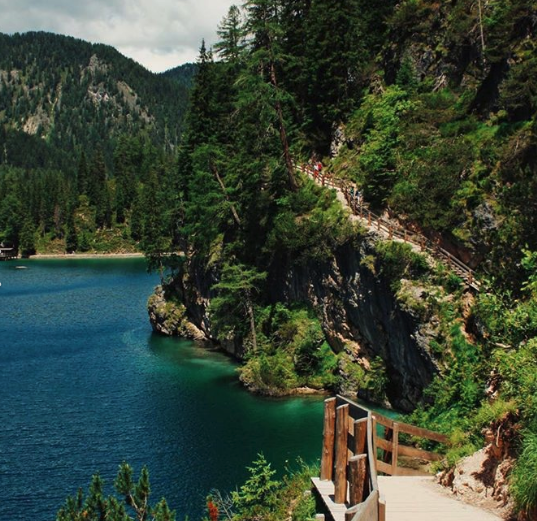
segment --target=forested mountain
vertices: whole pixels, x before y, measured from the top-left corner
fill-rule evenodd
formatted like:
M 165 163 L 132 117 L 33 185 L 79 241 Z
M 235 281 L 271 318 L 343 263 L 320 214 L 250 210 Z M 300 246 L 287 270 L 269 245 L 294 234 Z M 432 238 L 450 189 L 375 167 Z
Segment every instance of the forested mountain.
M 76 165 L 80 152 L 94 149 L 98 144 L 102 149 L 109 165 L 113 149 L 120 135 L 128 133 L 132 135 L 145 134 L 155 145 L 174 149 L 179 141 L 184 113 L 188 102 L 188 87 L 152 73 L 109 46 L 92 44 L 70 37 L 38 32 L 10 35 L 0 34 L 0 121 L 3 131 L 0 137 L 4 151 L 3 161 L 14 166 L 55 166 L 67 164 Z M 35 158 L 31 152 L 34 147 L 28 143 L 38 143 L 37 139 L 27 138 L 20 132 L 40 139 L 46 146 L 37 146 Z M 20 147 L 29 151 L 20 155 Z
M 188 89 L 192 88 L 197 70 L 197 65 L 194 63 L 187 63 L 168 70 L 160 74 L 164 77 L 174 80 Z
M 192 67 L 188 67 L 185 82 L 176 81 L 152 73 L 107 45 L 95 45 L 69 37 L 42 32 L 0 36 L 0 241 L 12 244 L 23 253 L 79 251 L 133 251 L 148 237 L 147 220 L 157 215 L 151 208 L 154 191 L 174 170 L 173 160 L 180 140 L 187 103 Z
M 513 472 L 512 488 L 518 508 L 531 518 L 537 503 L 534 474 L 529 485 L 524 481 L 537 461 L 536 419 L 537 361 L 537 247 L 535 229 L 537 118 L 536 89 L 537 6 L 531 0 L 435 2 L 431 0 L 405 0 L 400 2 L 247 0 L 241 8 L 232 8 L 219 27 L 220 42 L 211 51 L 202 46 L 179 163 L 173 214 L 177 220 L 177 234 L 169 241 L 187 254 L 184 258 L 160 257 L 158 247 L 150 252 L 156 262 L 174 262 L 172 276 L 150 301 L 150 314 L 156 330 L 212 340 L 244 360 L 240 379 L 253 390 L 267 393 L 285 393 L 302 386 L 329 388 L 354 393 L 413 412 L 414 422 L 453 435 L 448 464 L 482 446 L 482 428 L 499 433 L 490 465 L 497 469 L 498 459 L 523 447 L 524 456 Z M 353 226 L 332 192 L 322 189 L 300 175 L 292 164 L 312 159 L 321 157 L 329 171 L 354 183 L 372 209 L 425 234 L 476 268 L 482 291 L 475 295 L 449 268 L 397 242 L 387 241 L 357 225 Z

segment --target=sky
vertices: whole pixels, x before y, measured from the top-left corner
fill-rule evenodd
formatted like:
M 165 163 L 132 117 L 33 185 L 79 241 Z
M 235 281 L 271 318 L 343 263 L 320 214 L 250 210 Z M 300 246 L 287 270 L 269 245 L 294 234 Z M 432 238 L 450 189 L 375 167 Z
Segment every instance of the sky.
M 45 31 L 72 36 L 95 43 L 109 44 L 154 72 L 161 72 L 196 59 L 202 38 L 210 45 L 215 42 L 217 25 L 227 13 L 232 4 L 240 5 L 242 0 L 21 0 L 0 0 L 0 32 L 11 34 L 16 32 Z

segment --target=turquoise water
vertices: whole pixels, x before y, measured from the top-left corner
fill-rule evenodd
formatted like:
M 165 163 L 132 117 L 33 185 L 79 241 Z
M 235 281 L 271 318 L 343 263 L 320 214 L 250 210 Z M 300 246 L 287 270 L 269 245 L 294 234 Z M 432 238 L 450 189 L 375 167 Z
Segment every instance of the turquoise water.
M 0 520 L 51 521 L 67 495 L 88 484 L 92 474 L 99 471 L 110 487 L 120 463 L 126 459 L 137 471 L 146 463 L 150 471 L 154 502 L 164 495 L 181 520 L 185 514 L 195 521 L 202 516 L 204 498 L 212 488 L 231 491 L 248 475 L 245 468 L 261 451 L 279 472 L 299 456 L 309 462 L 319 458 L 322 432 L 322 400 L 315 398 L 272 400 L 251 396 L 237 382 L 234 363 L 222 354 L 197 348 L 192 343 L 153 335 L 147 318 L 146 301 L 159 278 L 146 274 L 143 259 L 97 260 L 6 261 L 0 264 Z M 21 264 L 28 269 L 14 269 Z

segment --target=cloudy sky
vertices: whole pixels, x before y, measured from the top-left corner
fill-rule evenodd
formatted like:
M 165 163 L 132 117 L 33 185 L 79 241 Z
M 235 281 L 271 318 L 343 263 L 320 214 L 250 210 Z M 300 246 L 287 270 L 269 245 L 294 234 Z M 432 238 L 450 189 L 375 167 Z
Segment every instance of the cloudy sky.
M 215 42 L 217 25 L 233 3 L 240 5 L 243 0 L 0 0 L 0 32 L 9 33 L 40 30 L 69 35 L 96 43 L 104 43 L 114 46 L 123 54 L 134 59 L 152 71 L 159 72 L 196 59 L 202 37 L 209 45 Z

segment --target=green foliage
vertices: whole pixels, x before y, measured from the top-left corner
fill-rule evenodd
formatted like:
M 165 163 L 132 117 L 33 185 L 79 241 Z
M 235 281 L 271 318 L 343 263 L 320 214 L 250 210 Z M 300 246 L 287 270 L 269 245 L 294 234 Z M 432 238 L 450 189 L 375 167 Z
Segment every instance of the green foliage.
M 510 491 L 518 508 L 526 513 L 530 520 L 537 512 L 537 433 L 530 431 L 524 432 L 524 439 L 521 452 L 511 475 L 510 486 Z
M 413 251 L 412 247 L 408 244 L 395 241 L 387 241 L 383 242 L 378 242 L 376 248 L 379 257 L 381 269 L 381 273 L 390 281 L 390 285 L 393 291 L 396 292 L 401 288 L 401 279 L 405 278 L 418 279 L 423 277 L 430 272 L 426 258 L 422 255 Z
M 223 338 L 232 333 L 244 336 L 248 330 L 252 336 L 253 349 L 256 350 L 256 334 L 254 310 L 255 300 L 261 289 L 261 285 L 266 278 L 266 273 L 260 273 L 254 268 L 250 268 L 242 264 L 224 264 L 221 281 L 212 287 L 217 292 L 217 296 L 211 300 L 211 317 L 218 331 L 218 337 Z
M 276 491 L 282 485 L 277 481 L 272 478 L 276 472 L 266 460 L 263 454 L 259 454 L 258 459 L 254 461 L 252 467 L 247 467 L 251 475 L 246 482 L 241 486 L 239 490 L 232 493 L 233 506 L 241 513 L 235 518 L 247 520 L 258 517 L 263 511 L 269 510 L 274 507 L 276 500 Z
M 122 463 L 119 467 L 117 477 L 114 484 L 117 493 L 119 497 L 111 496 L 106 497 L 104 491 L 104 483 L 99 474 L 94 475 L 85 498 L 82 489 L 79 489 L 76 497 L 68 497 L 64 505 L 58 512 L 56 517 L 56 521 L 101 521 L 105 519 L 109 521 L 175 521 L 175 512 L 170 510 L 164 498 L 153 507 L 149 505 L 150 492 L 149 473 L 146 467 L 142 468 L 138 482 L 133 482 L 133 469 L 126 463 Z
M 349 239 L 353 233 L 347 218 L 334 194 L 321 190 L 312 183 L 308 183 L 299 191 L 282 198 L 278 201 L 279 212 L 274 221 L 274 227 L 268 239 L 267 253 L 272 252 L 276 249 L 283 250 L 299 264 L 315 261 L 320 262 L 328 260 L 336 248 Z
M 311 477 L 318 474 L 319 470 L 317 465 L 307 465 L 301 459 L 291 468 L 287 468 L 284 477 L 277 481 L 273 479 L 275 471 L 271 469 L 270 463 L 260 454 L 249 469 L 250 476 L 240 489 L 232 493 L 231 498 L 223 497 L 221 493 L 214 490 L 209 498 L 212 512 L 217 511 L 226 519 L 230 521 L 278 521 L 288 517 L 294 521 L 311 521 L 315 515 L 315 501 L 310 492 L 311 486 Z
M 370 95 L 365 98 L 360 108 L 354 116 L 350 128 L 355 140 L 360 142 L 360 153 L 357 160 L 357 165 L 359 169 L 359 177 L 364 187 L 365 197 L 377 206 L 383 205 L 396 181 L 396 158 L 395 151 L 401 142 L 402 125 L 401 120 L 407 113 L 416 108 L 416 103 L 410 100 L 407 92 L 398 86 L 394 85 L 385 90 L 381 95 Z
M 303 386 L 307 386 L 318 389 L 334 387 L 337 382 L 335 375 L 337 368 L 337 358 L 326 341 L 320 323 L 311 309 L 299 305 L 289 308 L 280 303 L 259 310 L 256 323 L 259 323 L 258 351 L 250 354 L 245 365 L 240 370 L 241 381 L 251 388 L 269 394 L 277 394 Z
M 499 348 L 494 354 L 495 364 L 502 379 L 502 391 L 505 397 L 511 399 L 515 400 L 526 423 L 531 424 L 537 420 L 537 338 L 534 337 L 526 343 L 524 343 L 516 350 L 512 350 L 506 351 Z
M 0 101 L 3 129 L 0 133 L 0 150 L 6 150 L 9 164 L 26 168 L 75 169 L 81 150 L 90 151 L 102 144 L 107 166 L 111 166 L 112 153 L 118 136 L 127 133 L 135 135 L 143 132 L 155 144 L 169 150 L 177 144 L 183 127 L 183 118 L 187 107 L 189 87 L 160 75 L 153 74 L 107 45 L 96 45 L 69 37 L 41 32 L 31 32 L 23 34 L 2 35 L 0 63 L 0 70 L 11 71 L 2 82 Z M 27 136 L 22 131 L 27 122 L 31 123 L 33 136 Z
M 410 419 L 411 423 L 422 425 L 430 429 L 450 434 L 457 429 L 466 434 L 476 422 L 470 419 L 477 409 L 484 397 L 484 385 L 486 374 L 486 364 L 479 346 L 469 343 L 461 331 L 460 323 L 453 323 L 449 335 L 444 339 L 445 345 L 442 355 L 444 367 L 441 375 L 437 376 L 425 392 L 425 401 L 413 413 Z M 459 450 L 465 451 L 469 450 L 466 442 L 454 446 L 454 454 L 458 454 Z M 477 441 L 472 441 L 469 445 L 475 445 Z

